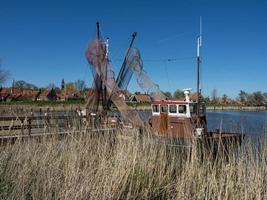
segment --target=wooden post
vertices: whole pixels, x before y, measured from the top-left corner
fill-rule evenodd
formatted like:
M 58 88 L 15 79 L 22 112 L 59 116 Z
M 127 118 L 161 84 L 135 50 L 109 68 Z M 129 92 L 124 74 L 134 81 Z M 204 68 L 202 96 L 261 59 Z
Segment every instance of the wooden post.
M 25 120 L 21 119 L 21 132 L 23 136 L 24 130 L 24 121 Z
M 30 117 L 28 120 L 28 135 L 31 136 L 31 121 L 32 121 Z

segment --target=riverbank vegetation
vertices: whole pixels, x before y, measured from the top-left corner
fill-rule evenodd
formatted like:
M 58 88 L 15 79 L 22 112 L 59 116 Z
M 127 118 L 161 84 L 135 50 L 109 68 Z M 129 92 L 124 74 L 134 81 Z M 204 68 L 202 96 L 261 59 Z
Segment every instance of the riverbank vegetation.
M 38 142 L 33 140 L 22 142 L 18 141 L 12 145 L 0 146 L 0 199 L 156 199 L 267 199 L 267 178 L 267 150 L 266 139 L 261 141 L 257 148 L 250 142 L 244 143 L 237 151 L 232 151 L 226 156 L 221 154 L 214 157 L 208 150 L 200 149 L 194 144 L 182 146 L 169 145 L 167 140 L 145 135 L 141 138 L 135 130 L 128 130 L 115 135 L 85 132 L 75 136 L 71 134 L 62 140 L 54 138 L 44 138 Z

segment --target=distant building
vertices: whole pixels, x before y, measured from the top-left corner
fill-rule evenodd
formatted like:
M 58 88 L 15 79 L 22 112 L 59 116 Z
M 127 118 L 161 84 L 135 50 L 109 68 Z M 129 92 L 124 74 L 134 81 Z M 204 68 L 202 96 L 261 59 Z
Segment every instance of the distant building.
M 40 91 L 38 90 L 26 90 L 16 89 L 12 87 L 11 89 L 7 88 L 1 88 L 0 91 L 0 101 L 4 102 L 17 101 L 36 101 L 39 95 L 40 95 Z
M 39 96 L 41 93 L 41 91 L 39 90 L 22 90 L 21 93 L 21 99 L 24 100 L 32 101 L 36 101 Z
M 151 103 L 151 97 L 149 95 L 145 94 L 136 94 L 134 95 L 130 98 L 131 103 L 132 102 L 141 103 Z
M 42 91 L 38 97 L 37 100 L 40 101 L 45 101 L 54 100 L 54 101 L 58 99 L 58 96 L 55 90 L 53 89 L 47 89 L 43 91 Z
M 60 100 L 64 101 L 71 100 L 80 99 L 84 98 L 83 94 L 79 91 L 73 90 L 63 90 L 62 92 L 61 90 Z
M 197 93 L 193 93 L 189 95 L 189 99 L 194 102 L 197 102 L 198 98 L 197 100 L 198 96 Z
M 11 90 L 6 88 L 0 88 L 0 101 L 2 102 L 6 102 L 11 93 Z

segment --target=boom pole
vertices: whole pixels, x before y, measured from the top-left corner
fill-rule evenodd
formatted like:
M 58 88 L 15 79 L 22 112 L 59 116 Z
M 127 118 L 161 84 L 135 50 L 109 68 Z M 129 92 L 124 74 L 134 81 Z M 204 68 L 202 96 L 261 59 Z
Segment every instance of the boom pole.
M 124 75 L 126 71 L 125 67 L 127 60 L 128 55 L 130 50 L 137 35 L 137 32 L 135 32 L 132 34 L 132 38 L 130 44 L 128 48 L 125 56 L 124 59 L 122 66 L 116 80 L 116 82 L 119 88 L 121 88 L 122 80 Z
M 131 47 L 132 49 L 133 43 L 137 35 L 137 32 L 133 32 L 131 41 L 127 50 L 126 54 L 124 58 L 123 63 L 116 80 L 116 85 L 117 83 L 118 88 L 122 89 L 123 86 L 128 84 L 130 80 L 125 84 L 124 81 L 125 76 L 127 73 L 129 69 L 126 69 L 127 58 L 129 54 Z M 111 105 L 111 99 L 113 94 L 111 94 L 108 100 L 107 105 L 108 109 Z

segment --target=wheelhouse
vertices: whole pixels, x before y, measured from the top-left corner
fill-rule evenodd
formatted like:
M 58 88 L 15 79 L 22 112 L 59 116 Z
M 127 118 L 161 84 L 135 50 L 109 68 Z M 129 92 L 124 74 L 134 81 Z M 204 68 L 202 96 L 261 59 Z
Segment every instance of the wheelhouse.
M 154 131 L 162 135 L 167 135 L 182 138 L 190 138 L 196 135 L 200 135 L 204 133 L 207 129 L 206 123 L 205 108 L 204 104 L 200 105 L 199 113 L 197 113 L 198 107 L 198 103 L 190 100 L 189 95 L 189 91 L 185 91 L 185 101 L 175 100 L 154 100 L 151 105 L 152 115 L 149 120 L 149 123 Z
M 151 110 L 152 108 L 152 116 L 158 116 L 161 114 L 166 114 L 171 117 L 190 118 L 197 115 L 197 103 L 193 102 L 180 101 L 174 100 L 158 100 L 156 101 L 152 101 Z M 205 115 L 205 107 L 206 106 L 202 105 L 200 107 L 200 115 L 203 116 Z

